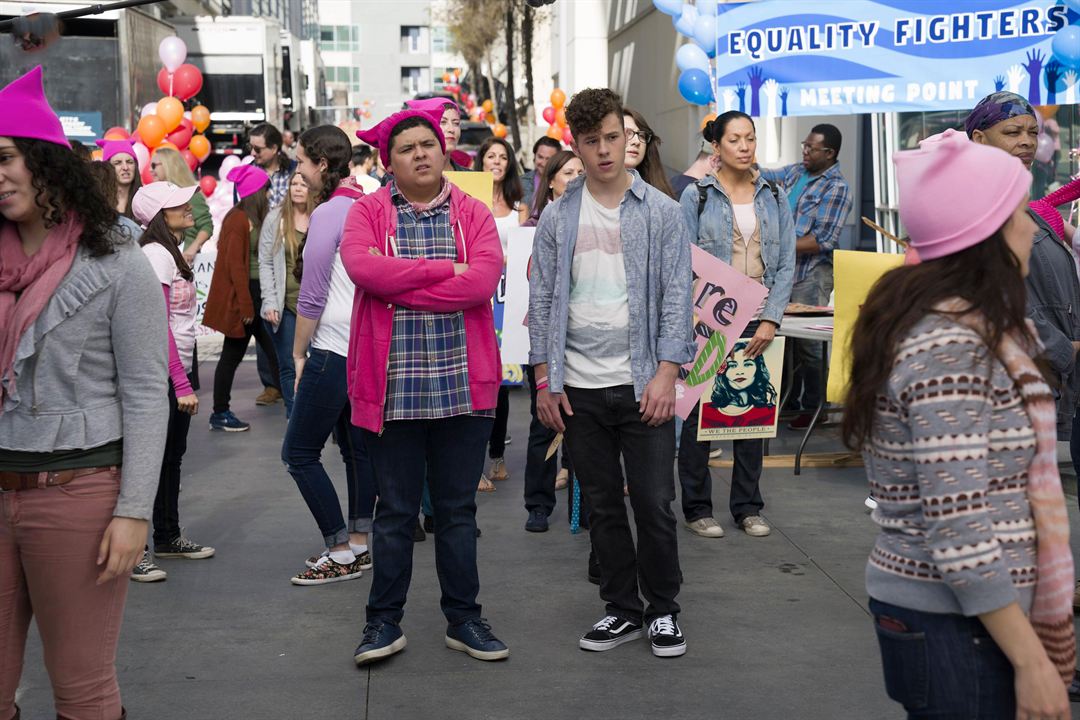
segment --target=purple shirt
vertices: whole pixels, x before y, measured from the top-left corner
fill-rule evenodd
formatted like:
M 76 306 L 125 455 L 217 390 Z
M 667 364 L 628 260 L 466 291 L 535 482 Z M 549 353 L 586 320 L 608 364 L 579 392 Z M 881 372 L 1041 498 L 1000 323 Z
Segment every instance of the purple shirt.
M 351 198 L 339 196 L 333 198 L 317 207 L 311 216 L 303 254 L 303 277 L 300 289 L 297 307 L 298 314 L 309 319 L 318 320 L 322 315 L 329 297 L 333 269 L 342 237 L 345 220 L 353 202 Z

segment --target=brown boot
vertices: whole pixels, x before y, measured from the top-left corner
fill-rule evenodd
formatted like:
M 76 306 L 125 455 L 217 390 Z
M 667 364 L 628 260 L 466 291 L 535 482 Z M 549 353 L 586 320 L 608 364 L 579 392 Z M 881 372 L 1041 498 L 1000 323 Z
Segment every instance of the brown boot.
M 256 398 L 255 403 L 258 406 L 266 406 L 274 404 L 282 400 L 282 395 L 278 389 L 271 387 L 266 387 L 262 393 Z

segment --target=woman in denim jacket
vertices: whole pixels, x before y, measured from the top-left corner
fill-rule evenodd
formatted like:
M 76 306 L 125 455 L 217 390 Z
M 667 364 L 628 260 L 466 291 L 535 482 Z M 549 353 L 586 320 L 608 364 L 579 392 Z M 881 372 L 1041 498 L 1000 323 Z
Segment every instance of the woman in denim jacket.
M 693 243 L 766 287 L 770 291 L 762 308 L 743 336 L 750 339 L 745 353 L 750 359 L 761 355 L 773 340 L 791 294 L 796 259 L 794 225 L 785 192 L 765 180 L 752 168 L 756 150 L 755 128 L 750 116 L 733 110 L 706 124 L 703 137 L 712 143 L 716 171 L 684 189 L 680 200 Z M 708 462 L 709 443 L 697 441 L 698 411 L 696 407 L 684 424 L 680 444 L 679 467 L 684 517 L 689 530 L 704 537 L 723 537 L 723 530 L 713 517 L 711 483 Z M 767 536 L 771 530 L 759 514 L 764 505 L 759 486 L 762 467 L 763 443 L 761 439 L 733 441 L 734 465 L 729 509 L 738 526 L 753 537 Z

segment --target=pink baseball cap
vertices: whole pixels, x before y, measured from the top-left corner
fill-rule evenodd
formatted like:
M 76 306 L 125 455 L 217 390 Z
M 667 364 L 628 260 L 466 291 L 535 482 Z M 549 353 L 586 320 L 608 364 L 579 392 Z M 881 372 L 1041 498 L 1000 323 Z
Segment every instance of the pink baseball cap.
M 40 64 L 0 90 L 0 108 L 4 108 L 4 112 L 0 114 L 0 136 L 35 139 L 57 144 L 67 148 L 71 147 L 59 119 L 50 106 L 44 92 L 42 70 Z
M 120 154 L 126 154 L 137 160 L 137 156 L 133 144 L 130 140 L 96 140 L 96 144 L 102 149 L 102 161 L 107 162 L 114 156 Z
M 194 194 L 199 189 L 197 185 L 182 188 L 172 183 L 159 181 L 141 187 L 133 197 L 131 205 L 132 213 L 142 226 L 146 228 L 157 214 L 164 209 L 179 207 L 189 202 Z
M 919 149 L 894 153 L 900 201 L 900 218 L 910 238 L 910 247 L 921 261 L 932 260 L 962 251 L 984 241 L 1003 226 L 1029 191 L 1033 178 L 1019 159 L 995 147 L 971 142 L 964 133 L 949 129 L 920 142 Z
M 442 113 L 441 109 L 435 112 L 410 108 L 391 115 L 370 129 L 357 131 L 356 136 L 365 143 L 379 149 L 380 157 L 385 167 L 390 167 L 389 152 L 389 139 L 394 128 L 402 122 L 413 117 L 419 117 L 427 121 L 431 126 L 443 152 L 446 151 L 445 139 L 440 127 Z
M 269 176 L 263 169 L 253 164 L 245 164 L 236 167 L 229 171 L 225 179 L 235 184 L 238 196 L 243 199 L 263 189 L 269 182 Z

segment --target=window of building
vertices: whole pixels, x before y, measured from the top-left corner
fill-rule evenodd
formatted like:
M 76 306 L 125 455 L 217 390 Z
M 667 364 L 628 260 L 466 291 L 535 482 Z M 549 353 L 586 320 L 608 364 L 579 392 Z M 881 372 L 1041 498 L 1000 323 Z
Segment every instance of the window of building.
M 326 66 L 326 81 L 329 83 L 342 85 L 353 91 L 360 91 L 360 72 L 358 67 Z
M 432 53 L 448 53 L 453 52 L 451 40 L 449 35 L 448 28 L 444 27 L 433 27 L 431 31 Z
M 413 67 L 401 67 L 401 85 L 402 93 L 406 95 L 415 95 L 421 92 L 427 92 L 430 88 L 430 76 L 427 68 Z
M 426 48 L 423 47 L 423 28 L 420 26 L 401 26 L 400 33 L 401 53 L 412 54 L 426 52 Z
M 345 51 L 358 52 L 360 48 L 359 38 L 361 29 L 357 26 L 325 26 L 320 26 L 320 49 L 331 51 Z

